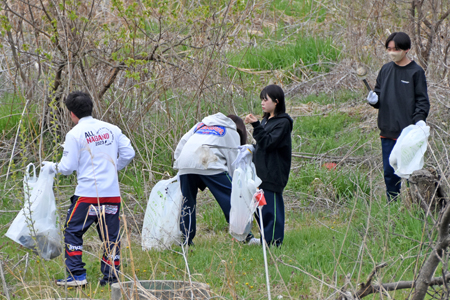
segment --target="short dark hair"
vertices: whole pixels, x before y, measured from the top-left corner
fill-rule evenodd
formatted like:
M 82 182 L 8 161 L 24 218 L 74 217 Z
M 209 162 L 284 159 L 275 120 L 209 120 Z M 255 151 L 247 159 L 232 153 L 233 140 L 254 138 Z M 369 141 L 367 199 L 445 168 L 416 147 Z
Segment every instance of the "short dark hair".
M 267 95 L 271 98 L 273 102 L 277 103 L 276 107 L 275 108 L 274 115 L 276 116 L 282 113 L 285 113 L 286 109 L 285 102 L 285 96 L 283 91 L 281 87 L 277 85 L 268 85 L 262 90 L 260 94 L 260 100 L 267 99 Z M 269 113 L 264 113 L 263 119 L 264 118 L 269 117 Z
M 243 145 L 247 143 L 247 133 L 245 125 L 243 120 L 239 117 L 235 115 L 228 115 L 227 117 L 233 120 L 236 125 L 236 128 L 238 133 L 240 137 L 240 144 Z
M 411 47 L 411 42 L 410 38 L 406 33 L 402 32 L 394 32 L 388 37 L 385 44 L 385 48 L 387 49 L 390 41 L 394 41 L 396 47 L 402 50 L 409 50 Z
M 79 91 L 78 91 L 70 93 L 65 100 L 65 104 L 69 111 L 74 112 L 75 116 L 81 119 L 81 118 L 92 115 L 93 105 L 92 99 L 91 98 L 89 94 Z

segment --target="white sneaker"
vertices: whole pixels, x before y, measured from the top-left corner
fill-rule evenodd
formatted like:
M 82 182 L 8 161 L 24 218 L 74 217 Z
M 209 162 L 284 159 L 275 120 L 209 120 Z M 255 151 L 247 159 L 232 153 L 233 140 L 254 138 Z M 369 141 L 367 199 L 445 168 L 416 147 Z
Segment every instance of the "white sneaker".
M 80 275 L 76 276 L 78 275 L 71 276 L 73 275 L 69 275 L 67 279 L 62 279 L 56 280 L 56 284 L 60 286 L 62 286 L 66 285 L 70 287 L 84 286 L 87 285 L 86 274 L 87 273 Z
M 261 243 L 260 239 L 254 238 L 254 237 L 252 238 L 245 244 L 250 245 L 261 245 Z

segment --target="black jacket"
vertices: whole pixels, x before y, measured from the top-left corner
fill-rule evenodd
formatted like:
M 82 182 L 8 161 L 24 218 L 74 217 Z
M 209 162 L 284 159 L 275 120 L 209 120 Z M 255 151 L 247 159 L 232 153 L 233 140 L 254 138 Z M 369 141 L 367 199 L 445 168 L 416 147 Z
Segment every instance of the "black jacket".
M 430 107 L 424 70 L 412 60 L 407 66 L 399 66 L 392 62 L 385 64 L 381 69 L 378 75 L 374 91 L 378 94 L 379 100 L 373 107 L 379 109 L 378 118 L 378 126 L 380 130 L 380 135 L 387 138 L 396 139 L 404 128 L 421 120 L 425 121 L 428 115 Z
M 269 119 L 265 118 L 260 122 L 251 123 L 254 129 L 253 136 L 256 141 L 255 152 L 253 156 L 253 161 L 255 165 L 257 175 L 262 181 L 260 188 L 269 190 L 274 192 L 281 193 L 286 185 L 289 177 L 291 162 L 292 149 L 291 134 L 293 126 L 293 121 L 288 114 L 283 113 Z

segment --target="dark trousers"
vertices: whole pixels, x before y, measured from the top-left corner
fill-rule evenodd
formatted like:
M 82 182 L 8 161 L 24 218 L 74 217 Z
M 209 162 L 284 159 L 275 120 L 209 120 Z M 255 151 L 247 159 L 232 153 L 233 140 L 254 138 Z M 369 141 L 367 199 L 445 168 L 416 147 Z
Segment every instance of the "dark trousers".
M 383 161 L 384 177 L 386 188 L 387 202 L 395 201 L 400 192 L 401 186 L 401 178 L 394 174 L 394 170 L 389 163 L 389 157 L 396 143 L 396 140 L 385 138 L 381 138 L 382 151 Z
M 97 230 L 100 238 L 103 244 L 104 253 L 101 262 L 101 271 L 105 278 L 116 278 L 116 273 L 114 269 L 119 270 L 120 260 L 120 239 L 119 235 L 120 223 L 119 214 L 121 201 L 120 197 L 110 197 L 96 198 L 72 196 L 71 201 L 72 203 L 68 211 L 64 232 L 65 252 L 65 260 L 67 269 L 70 275 L 80 275 L 86 273 L 82 259 L 83 241 L 83 235 L 93 223 L 96 223 Z
M 272 245 L 281 246 L 284 238 L 285 214 L 284 201 L 281 193 L 276 193 L 268 190 L 264 190 L 264 195 L 267 204 L 262 208 L 262 216 L 264 228 L 263 227 L 265 240 L 269 246 Z M 259 216 L 259 208 L 256 214 L 256 218 L 260 227 L 261 227 Z
M 227 222 L 229 223 L 229 216 L 231 205 L 231 199 L 230 201 L 231 194 L 232 178 L 225 172 L 214 175 L 208 175 L 188 174 L 180 175 L 180 184 L 183 197 L 183 203 L 180 221 L 180 229 L 186 242 L 186 238 L 189 245 L 190 245 L 196 234 L 196 199 L 199 187 L 203 191 L 207 186 L 220 206 L 225 216 Z

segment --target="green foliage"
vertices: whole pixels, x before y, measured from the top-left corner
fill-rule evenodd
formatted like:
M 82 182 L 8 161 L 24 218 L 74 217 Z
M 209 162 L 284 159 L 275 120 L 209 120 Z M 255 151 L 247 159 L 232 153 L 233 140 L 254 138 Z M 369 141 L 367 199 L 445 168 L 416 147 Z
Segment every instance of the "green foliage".
M 291 16 L 303 18 L 304 17 L 314 18 L 316 22 L 324 22 L 327 12 L 324 6 L 320 5 L 316 1 L 304 0 L 274 0 L 270 2 L 270 9 L 276 12 L 284 12 L 286 15 Z
M 322 113 L 310 116 L 303 116 L 297 119 L 294 124 L 293 134 L 293 147 L 295 151 L 319 154 L 330 152 L 336 155 L 345 155 L 350 149 L 355 149 L 354 154 L 360 154 L 364 153 L 364 149 L 359 147 L 367 141 L 368 136 L 366 132 L 362 132 L 357 126 L 360 119 L 358 115 L 352 115 L 335 111 L 332 111 L 328 114 Z
M 345 90 L 339 90 L 335 92 L 331 93 L 326 93 L 310 94 L 302 98 L 296 99 L 295 103 L 301 103 L 305 104 L 311 102 L 317 104 L 323 105 L 330 104 L 336 104 L 351 103 L 359 100 L 360 99 L 364 99 L 364 93 L 359 91 L 357 92 L 349 90 L 343 89 Z
M 303 165 L 291 173 L 289 181 L 286 189 L 292 191 L 297 191 L 305 193 L 309 195 L 314 195 L 318 192 L 322 192 L 331 198 L 337 197 L 331 200 L 341 201 L 346 202 L 348 198 L 354 197 L 356 193 L 370 194 L 370 188 L 366 170 L 352 166 L 351 167 L 338 165 L 335 169 L 328 169 L 325 165 L 310 163 Z
M 220 207 L 210 192 L 209 194 L 209 198 L 211 201 L 207 203 L 202 207 L 198 207 L 198 211 L 197 214 L 203 218 L 203 222 L 206 226 L 206 231 L 215 231 L 213 232 L 221 231 L 228 232 L 228 225 L 225 219 L 222 211 Z
M 17 128 L 16 127 L 20 121 L 22 112 L 24 107 L 24 104 L 18 96 L 14 94 L 4 94 L 0 99 L 0 134 L 5 134 L 9 133 L 8 135 L 10 138 L 13 134 L 11 131 L 11 129 Z
M 292 36 L 293 42 L 284 44 L 276 42 L 266 45 L 260 45 L 255 48 L 245 48 L 242 52 L 235 55 L 230 58 L 230 64 L 240 68 L 246 68 L 258 70 L 278 70 L 282 69 L 295 70 L 299 66 L 305 66 L 316 72 L 329 70 L 327 65 L 321 64 L 324 62 L 337 60 L 339 56 L 340 50 L 333 45 L 331 38 L 325 39 L 303 35 Z M 296 71 L 300 77 L 301 75 L 300 71 Z

